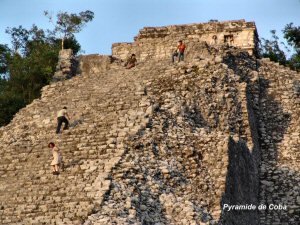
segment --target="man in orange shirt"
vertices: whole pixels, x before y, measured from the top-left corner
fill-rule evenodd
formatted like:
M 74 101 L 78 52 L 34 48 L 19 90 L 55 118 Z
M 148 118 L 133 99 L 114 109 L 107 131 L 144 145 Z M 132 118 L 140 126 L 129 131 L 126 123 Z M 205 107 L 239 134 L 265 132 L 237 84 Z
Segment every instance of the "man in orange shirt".
M 183 43 L 181 39 L 178 43 L 178 45 L 176 50 L 177 51 L 173 53 L 172 58 L 172 62 L 176 61 L 175 60 L 175 57 L 178 56 L 178 62 L 179 62 L 184 60 L 184 52 L 186 47 L 184 43 Z

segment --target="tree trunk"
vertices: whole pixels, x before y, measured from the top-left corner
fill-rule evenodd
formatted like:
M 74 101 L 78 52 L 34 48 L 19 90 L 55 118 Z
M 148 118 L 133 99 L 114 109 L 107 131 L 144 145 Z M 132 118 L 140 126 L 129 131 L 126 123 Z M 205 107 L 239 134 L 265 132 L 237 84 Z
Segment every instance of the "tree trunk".
M 64 48 L 64 38 L 62 38 L 61 43 L 62 51 Z

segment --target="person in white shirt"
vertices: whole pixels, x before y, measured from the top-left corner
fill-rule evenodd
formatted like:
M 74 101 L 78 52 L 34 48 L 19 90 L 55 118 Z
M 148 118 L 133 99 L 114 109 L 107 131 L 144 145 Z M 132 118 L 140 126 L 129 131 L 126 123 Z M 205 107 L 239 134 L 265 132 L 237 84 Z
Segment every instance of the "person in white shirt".
M 57 134 L 60 133 L 60 128 L 61 130 L 62 123 L 64 123 L 64 128 L 63 128 L 64 130 L 68 129 L 69 125 L 69 121 L 67 120 L 70 120 L 69 116 L 67 112 L 67 107 L 63 107 L 63 109 L 59 111 L 58 110 L 57 117 L 57 123 L 58 121 L 56 132 Z

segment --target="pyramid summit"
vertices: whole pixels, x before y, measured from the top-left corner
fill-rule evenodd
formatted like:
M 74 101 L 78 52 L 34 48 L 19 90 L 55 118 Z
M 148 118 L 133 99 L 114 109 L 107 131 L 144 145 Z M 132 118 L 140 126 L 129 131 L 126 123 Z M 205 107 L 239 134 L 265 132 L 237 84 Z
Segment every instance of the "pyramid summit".
M 129 52 L 136 52 L 137 56 L 142 60 L 151 58 L 162 59 L 170 56 L 170 50 L 174 49 L 174 41 L 183 40 L 190 46 L 198 42 L 205 42 L 210 45 L 217 46 L 227 44 L 248 51 L 250 54 L 257 53 L 258 43 L 258 37 L 256 27 L 254 22 L 245 22 L 245 20 L 233 20 L 233 21 L 198 23 L 183 25 L 175 25 L 159 27 L 146 27 L 140 30 L 133 43 L 117 43 L 112 45 L 112 55 L 122 59 L 125 59 Z M 193 49 L 190 47 L 186 50 Z

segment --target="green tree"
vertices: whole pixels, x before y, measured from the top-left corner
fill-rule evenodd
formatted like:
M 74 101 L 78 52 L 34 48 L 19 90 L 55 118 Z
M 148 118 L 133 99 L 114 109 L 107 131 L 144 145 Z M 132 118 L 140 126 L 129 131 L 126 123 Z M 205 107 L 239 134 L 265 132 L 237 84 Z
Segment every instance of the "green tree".
M 284 37 L 288 42 L 290 45 L 297 49 L 299 49 L 300 47 L 300 26 L 297 27 L 292 24 L 294 23 L 288 23 L 283 30 L 284 36 Z
M 80 12 L 79 14 L 69 14 L 66 12 L 61 12 L 56 15 L 56 19 L 54 22 L 53 17 L 48 11 L 43 12 L 45 13 L 44 14 L 55 27 L 54 30 L 54 34 L 58 34 L 60 36 L 61 42 L 61 48 L 64 49 L 64 43 L 65 39 L 69 38 L 73 38 L 74 34 L 80 32 L 84 26 L 94 18 L 94 13 L 91 11 L 87 10 L 87 11 Z
M 53 44 L 31 41 L 25 44 L 28 46 L 24 54 L 20 54 L 16 52 L 10 55 L 8 61 L 3 70 L 7 74 L 0 79 L 0 126 L 8 123 L 16 112 L 34 99 L 40 96 L 40 91 L 43 86 L 49 83 L 54 72 L 58 57 L 59 46 L 53 47 Z
M 18 93 L 14 93 L 8 90 L 6 85 L 6 89 L 5 91 L 1 90 L 0 93 L 0 126 L 6 125 L 13 117 L 16 112 L 18 112 L 18 110 L 26 105 L 23 100 L 22 98 Z
M 54 73 L 58 59 L 58 54 L 61 48 L 61 40 L 65 48 L 71 48 L 75 54 L 80 51 L 80 45 L 73 34 L 80 31 L 85 24 L 93 18 L 93 13 L 89 11 L 79 13 L 79 15 L 74 14 L 62 13 L 57 14 L 57 23 L 54 30 L 44 30 L 35 25 L 28 29 L 21 26 L 5 29 L 11 38 L 12 47 L 11 49 L 6 45 L 0 44 L 0 126 L 7 124 L 12 119 L 14 114 L 21 108 L 40 96 L 41 88 L 49 83 Z M 60 35 L 64 31 L 62 36 Z
M 260 50 L 261 55 L 266 58 L 270 58 L 272 61 L 277 62 L 284 65 L 288 62 L 287 61 L 284 51 L 280 48 L 279 38 L 276 34 L 276 32 L 275 30 L 271 30 L 272 37 L 270 40 L 262 38 Z
M 30 52 L 27 53 L 26 56 L 15 54 L 12 58 L 9 65 L 9 78 L 8 82 L 10 89 L 15 93 L 19 93 L 26 105 L 34 99 L 40 96 L 40 90 L 44 85 L 48 84 L 52 77 L 55 71 L 55 67 L 58 59 L 57 55 L 59 50 L 47 43 L 32 42 Z
M 64 40 L 64 48 L 67 49 L 72 49 L 74 54 L 76 55 L 81 49 L 81 46 L 74 36 L 71 37 Z M 59 50 L 61 46 L 61 40 L 56 38 L 54 38 L 53 41 L 57 47 Z
M 294 26 L 293 23 L 288 23 L 283 30 L 284 37 L 287 41 L 289 45 L 293 47 L 295 53 L 292 55 L 289 61 L 289 65 L 292 69 L 299 70 L 300 70 L 300 26 Z
M 13 48 L 14 50 L 10 57 L 8 65 L 8 81 L 7 85 L 10 91 L 19 96 L 23 100 L 24 104 L 28 104 L 35 98 L 39 97 L 41 87 L 49 83 L 54 72 L 58 58 L 59 46 L 48 37 L 45 31 L 39 28 L 34 24 L 31 29 L 26 29 L 21 26 L 14 28 L 7 28 L 7 33 L 11 34 Z
M 2 77 L 1 75 L 5 75 L 8 71 L 9 57 L 10 59 L 11 52 L 8 46 L 6 45 L 0 44 L 0 78 Z
M 28 41 L 29 37 L 29 31 L 21 26 L 17 27 L 9 28 L 6 29 L 6 33 L 10 34 L 11 38 L 11 42 L 13 47 L 13 51 L 15 52 L 19 52 L 19 49 L 25 47 L 24 44 Z
M 286 25 L 282 31 L 284 35 L 284 38 L 287 42 L 288 46 L 286 46 L 283 42 L 279 43 L 279 39 L 277 35 L 275 30 L 271 30 L 272 36 L 273 37 L 269 40 L 265 39 L 262 38 L 260 49 L 260 52 L 263 57 L 265 57 L 269 58 L 273 61 L 281 63 L 281 64 L 289 66 L 291 69 L 300 71 L 300 26 L 296 26 L 292 23 L 290 23 Z M 288 58 L 286 58 L 284 51 L 280 48 L 283 46 L 288 52 L 292 47 L 293 51 L 293 54 Z

